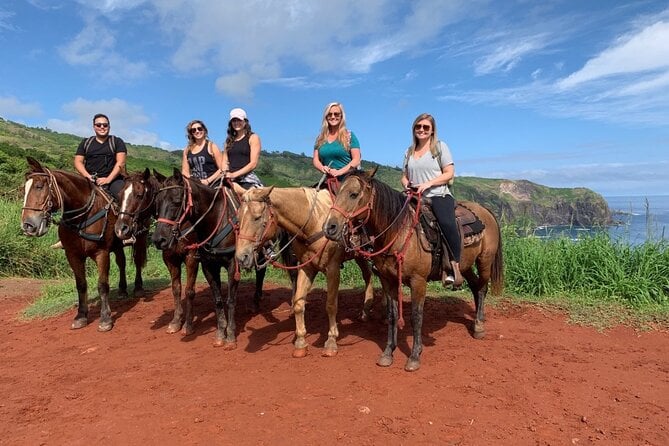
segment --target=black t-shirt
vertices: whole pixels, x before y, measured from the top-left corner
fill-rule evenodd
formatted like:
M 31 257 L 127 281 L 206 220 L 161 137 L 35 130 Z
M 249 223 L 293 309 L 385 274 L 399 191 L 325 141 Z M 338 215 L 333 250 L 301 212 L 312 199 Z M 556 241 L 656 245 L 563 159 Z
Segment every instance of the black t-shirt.
M 112 171 L 116 162 L 116 153 L 127 153 L 127 149 L 125 143 L 121 138 L 111 135 L 101 144 L 95 137 L 83 139 L 77 148 L 76 155 L 83 155 L 85 160 L 84 164 L 87 171 L 92 175 L 96 175 L 99 177 L 107 177 Z M 110 144 L 112 138 L 114 139 L 113 150 Z M 88 142 L 88 149 L 85 148 Z
M 228 149 L 228 159 L 230 172 L 235 172 L 247 165 L 250 161 L 250 134 L 247 133 L 240 141 L 234 141 Z

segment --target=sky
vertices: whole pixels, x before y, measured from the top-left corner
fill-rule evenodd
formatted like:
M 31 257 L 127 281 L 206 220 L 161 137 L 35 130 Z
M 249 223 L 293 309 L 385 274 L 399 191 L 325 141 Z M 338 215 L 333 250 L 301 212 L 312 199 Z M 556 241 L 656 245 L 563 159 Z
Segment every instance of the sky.
M 186 144 L 185 127 L 193 118 L 205 121 L 211 138 L 222 147 L 231 108 L 245 108 L 252 128 L 261 138 L 263 150 L 301 153 L 311 156 L 326 104 L 335 101 L 344 104 L 347 126 L 359 138 L 363 160 L 399 167 L 412 137 L 411 124 L 424 111 L 436 118 L 438 136 L 450 146 L 458 176 L 529 180 L 550 187 L 587 187 L 605 196 L 669 194 L 669 1 L 475 0 L 96 0 L 2 0 L 0 10 L 0 117 L 27 125 L 83 136 L 93 135 L 91 123 L 95 112 L 110 116 L 112 132 L 132 144 L 145 144 L 176 151 Z

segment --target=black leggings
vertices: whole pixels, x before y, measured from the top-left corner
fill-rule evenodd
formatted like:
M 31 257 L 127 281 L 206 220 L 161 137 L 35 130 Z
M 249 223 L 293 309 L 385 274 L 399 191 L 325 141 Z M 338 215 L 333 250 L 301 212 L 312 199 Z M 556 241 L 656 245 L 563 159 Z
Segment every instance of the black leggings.
M 432 203 L 432 210 L 451 250 L 454 257 L 455 261 L 460 262 L 461 254 L 461 242 L 456 220 L 455 215 L 455 200 L 450 194 L 442 197 L 431 197 Z
M 119 199 L 118 195 L 124 185 L 124 177 L 119 175 L 112 182 L 107 185 L 103 186 L 118 202 L 118 198 Z

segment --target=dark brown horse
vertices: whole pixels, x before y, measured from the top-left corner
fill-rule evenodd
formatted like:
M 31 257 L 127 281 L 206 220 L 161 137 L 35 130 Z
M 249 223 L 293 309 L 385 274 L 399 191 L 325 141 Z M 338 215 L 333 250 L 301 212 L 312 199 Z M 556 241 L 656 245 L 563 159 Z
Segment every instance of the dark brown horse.
M 152 240 L 158 249 L 167 249 L 190 234 L 194 235 L 197 242 L 186 249 L 197 249 L 204 274 L 213 295 L 217 324 L 214 346 L 223 346 L 227 349 L 236 348 L 236 334 L 235 317 L 236 295 L 240 279 L 240 275 L 234 258 L 235 238 L 234 226 L 239 202 L 237 195 L 229 187 L 211 188 L 202 184 L 198 180 L 184 177 L 179 170 L 175 169 L 173 175 L 166 179 L 156 198 L 158 221 Z M 225 268 L 228 274 L 227 291 L 227 318 L 221 293 L 221 268 Z M 266 269 L 257 269 L 256 274 L 256 295 L 259 301 Z
M 304 314 L 307 295 L 318 272 L 323 272 L 327 279 L 327 302 L 326 307 L 329 323 L 328 337 L 323 352 L 324 357 L 337 355 L 337 339 L 339 335 L 336 319 L 341 268 L 342 263 L 353 258 L 352 253 L 325 238 L 321 230 L 326 214 L 332 203 L 329 193 L 324 190 L 320 192 L 312 188 L 279 188 L 269 187 L 248 190 L 242 196 L 242 204 L 239 210 L 239 224 L 240 228 L 236 248 L 238 261 L 242 267 L 249 268 L 254 265 L 255 254 L 269 241 L 276 237 L 278 231 L 283 230 L 291 236 L 291 244 L 300 265 L 292 302 L 296 327 L 293 357 L 303 357 L 307 354 L 306 330 Z M 373 301 L 372 272 L 366 260 L 357 258 L 356 261 L 360 267 L 365 285 L 365 302 L 360 319 L 367 320 Z
M 51 170 L 44 167 L 35 159 L 27 157 L 30 170 L 26 175 L 25 196 L 22 212 L 22 231 L 29 236 L 42 236 L 47 233 L 50 224 L 54 218 L 53 214 L 60 212 L 60 222 L 58 226 L 58 234 L 63 245 L 68 262 L 74 273 L 78 297 L 78 310 L 72 325 L 73 330 L 88 325 L 88 298 L 85 265 L 86 257 L 96 261 L 98 273 L 98 290 L 101 302 L 99 331 L 112 330 L 113 324 L 109 302 L 109 282 L 110 252 L 114 252 L 120 273 L 118 297 L 127 297 L 126 262 L 122 241 L 114 236 L 113 230 L 116 219 L 114 204 L 110 196 L 100 188 L 78 174 L 60 170 Z M 133 254 L 136 271 L 134 295 L 142 295 L 143 289 L 141 271 L 146 261 L 146 245 L 134 245 Z
M 355 226 L 364 226 L 372 241 L 374 253 L 370 254 L 384 288 L 393 296 L 388 306 L 389 329 L 386 348 L 377 362 L 380 366 L 392 365 L 392 356 L 397 344 L 397 331 L 404 321 L 397 308 L 400 281 L 411 288 L 412 309 L 413 343 L 411 354 L 404 369 L 411 372 L 419 368 L 422 349 L 421 333 L 423 318 L 423 309 L 427 280 L 440 280 L 440 271 L 434 272 L 432 254 L 416 219 L 416 211 L 409 205 L 404 195 L 372 177 L 377 170 L 369 172 L 356 172 L 348 176 L 342 184 L 334 203 L 322 228 L 328 238 L 344 243 Z M 484 300 L 491 281 L 493 294 L 501 294 L 503 287 L 503 266 L 501 237 L 498 224 L 493 214 L 481 205 L 471 202 L 459 202 L 473 212 L 483 222 L 485 228 L 479 237 L 463 247 L 460 269 L 473 294 L 476 311 L 473 329 L 474 338 L 484 337 Z M 474 273 L 474 265 L 478 273 Z
M 156 215 L 155 197 L 166 177 L 157 172 L 152 175 L 146 168 L 145 171 L 132 174 L 125 179 L 124 187 L 119 193 L 119 213 L 115 226 L 115 233 L 121 240 L 126 240 L 133 236 L 138 240 L 142 238 L 146 240 L 152 217 Z M 184 248 L 197 241 L 193 235 L 178 242 L 169 248 L 162 250 L 162 257 L 170 275 L 175 310 L 171 321 L 167 327 L 167 333 L 175 333 L 181 330 L 183 335 L 189 335 L 193 333 L 193 302 L 195 295 L 195 284 L 199 267 L 199 262 L 196 255 L 196 250 Z M 181 279 L 182 263 L 186 265 L 186 281 L 184 301 L 185 305 L 185 314 L 181 299 L 182 285 Z

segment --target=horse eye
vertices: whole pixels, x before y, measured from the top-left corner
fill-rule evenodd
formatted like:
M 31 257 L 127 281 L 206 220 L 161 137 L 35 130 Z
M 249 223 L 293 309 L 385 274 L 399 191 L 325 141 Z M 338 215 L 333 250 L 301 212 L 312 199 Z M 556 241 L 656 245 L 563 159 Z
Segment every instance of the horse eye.
M 353 199 L 357 199 L 359 195 L 359 193 L 353 192 L 352 193 L 351 191 L 350 196 Z

